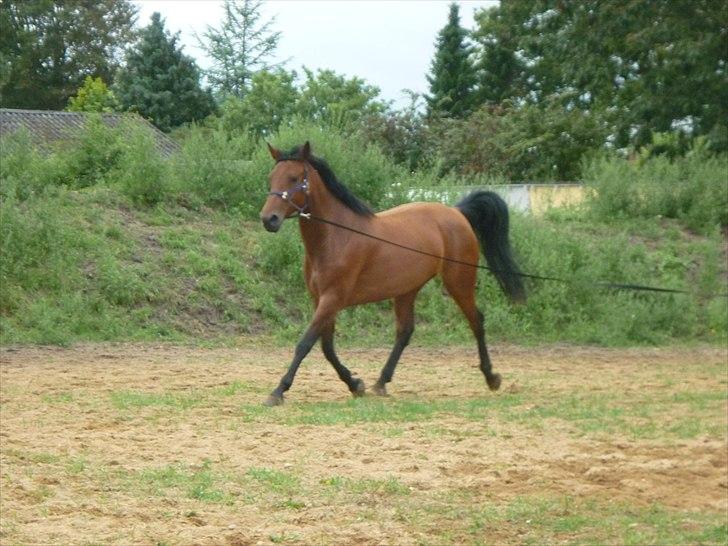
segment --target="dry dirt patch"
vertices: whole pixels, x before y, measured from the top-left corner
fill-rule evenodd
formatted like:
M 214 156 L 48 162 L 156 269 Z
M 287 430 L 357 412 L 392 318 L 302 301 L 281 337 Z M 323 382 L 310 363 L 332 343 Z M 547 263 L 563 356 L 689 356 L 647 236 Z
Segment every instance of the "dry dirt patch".
M 472 349 L 415 348 L 404 355 L 387 399 L 352 400 L 327 363 L 316 355 L 305 361 L 284 407 L 268 409 L 259 404 L 281 375 L 290 351 L 257 347 L 224 349 L 122 344 L 2 350 L 0 365 L 0 541 L 4 544 L 225 544 L 289 543 L 308 544 L 431 544 L 605 541 L 724 541 L 728 496 L 726 350 L 709 348 L 616 350 L 566 347 L 529 348 L 497 347 L 492 351 L 496 369 L 505 376 L 501 393 L 487 392 Z M 348 365 L 371 385 L 388 353 L 384 350 L 342 351 Z

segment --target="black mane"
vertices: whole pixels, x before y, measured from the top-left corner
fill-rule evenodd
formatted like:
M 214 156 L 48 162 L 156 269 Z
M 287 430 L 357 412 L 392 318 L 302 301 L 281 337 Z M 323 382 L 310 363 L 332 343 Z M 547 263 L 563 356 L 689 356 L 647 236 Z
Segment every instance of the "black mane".
M 316 170 L 320 176 L 326 187 L 335 198 L 348 208 L 357 214 L 364 216 L 372 216 L 374 213 L 371 208 L 360 200 L 345 186 L 339 181 L 325 160 L 312 155 L 310 155 L 308 161 Z M 302 146 L 297 146 L 281 156 L 277 162 L 289 160 L 301 161 L 301 156 Z

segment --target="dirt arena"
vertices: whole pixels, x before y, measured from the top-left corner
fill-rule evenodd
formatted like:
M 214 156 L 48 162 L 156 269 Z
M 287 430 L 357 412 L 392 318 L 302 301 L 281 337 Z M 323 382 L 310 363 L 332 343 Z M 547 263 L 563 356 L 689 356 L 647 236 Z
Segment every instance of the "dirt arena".
M 571 347 L 492 347 L 494 368 L 504 376 L 501 392 L 489 393 L 476 366 L 475 348 L 411 348 L 405 353 L 386 398 L 370 396 L 354 400 L 317 351 L 305 361 L 283 407 L 263 408 L 260 404 L 284 371 L 291 351 L 253 345 L 220 349 L 144 344 L 107 344 L 57 348 L 0 348 L 0 544 L 392 544 L 697 543 L 725 543 L 728 503 L 728 372 L 725 349 L 704 347 L 618 350 Z M 340 351 L 344 362 L 371 386 L 387 354 L 385 349 Z

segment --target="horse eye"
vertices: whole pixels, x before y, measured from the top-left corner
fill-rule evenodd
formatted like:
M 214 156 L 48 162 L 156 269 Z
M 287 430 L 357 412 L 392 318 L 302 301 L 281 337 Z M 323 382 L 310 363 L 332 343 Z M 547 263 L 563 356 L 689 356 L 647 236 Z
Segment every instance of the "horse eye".
M 297 177 L 295 176 L 290 176 L 289 178 L 289 182 L 293 183 L 297 181 Z

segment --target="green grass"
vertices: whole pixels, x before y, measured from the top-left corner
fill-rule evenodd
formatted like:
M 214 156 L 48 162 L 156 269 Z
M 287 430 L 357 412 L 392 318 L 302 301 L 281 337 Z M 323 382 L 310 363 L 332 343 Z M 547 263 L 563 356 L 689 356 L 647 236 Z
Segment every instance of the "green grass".
M 302 275 L 303 248 L 295 221 L 287 222 L 276 236 L 265 232 L 255 218 L 266 194 L 271 160 L 265 147 L 228 139 L 218 131 L 193 130 L 180 155 L 166 163 L 152 156 L 143 139 L 120 146 L 119 137 L 97 123 L 91 125 L 78 150 L 46 155 L 38 153 L 20 135 L 0 145 L 0 343 L 67 344 L 83 341 L 167 341 L 239 343 L 241 337 L 257 336 L 291 344 L 303 333 L 312 311 Z M 571 284 L 528 281 L 529 301 L 525 306 L 510 307 L 491 275 L 480 273 L 477 300 L 486 313 L 486 326 L 490 340 L 522 343 L 569 342 L 614 346 L 651 345 L 693 342 L 726 343 L 728 315 L 724 300 L 709 297 L 726 291 L 725 259 L 720 225 L 726 223 L 723 186 L 726 158 L 691 157 L 671 163 L 660 157 L 641 166 L 614 160 L 597 161 L 589 169 L 589 179 L 601 193 L 584 207 L 553 211 L 541 219 L 512 214 L 512 242 L 523 271 L 572 280 Z M 410 189 L 433 185 L 433 172 L 409 173 L 391 162 L 377 149 L 328 129 L 295 123 L 273 138 L 281 147 L 315 136 L 317 148 L 351 189 L 380 210 L 401 203 Z M 464 319 L 436 281 L 425 286 L 417 302 L 416 343 L 436 345 L 471 342 L 471 334 Z M 392 338 L 393 321 L 390 303 L 361 306 L 340 313 L 337 331 L 343 345 L 380 346 Z M 594 288 L 597 281 L 636 283 L 687 290 L 687 295 L 628 293 Z M 238 166 L 241 152 L 250 160 Z M 436 182 L 453 185 L 452 177 Z
M 188 498 L 207 503 L 220 503 L 229 504 L 233 503 L 233 498 L 230 493 L 223 490 L 221 483 L 225 477 L 218 472 L 213 470 L 212 463 L 206 460 L 195 468 L 185 468 L 180 465 L 169 465 L 164 467 L 147 469 L 127 476 L 126 480 L 130 489 L 157 496 L 176 495 L 180 492 Z
M 517 423 L 537 431 L 548 429 L 554 421 L 564 423 L 580 435 L 596 437 L 623 434 L 635 439 L 679 438 L 686 439 L 702 436 L 721 437 L 720 425 L 700 417 L 720 412 L 728 396 L 724 390 L 688 392 L 659 396 L 643 396 L 638 393 L 599 392 L 595 393 L 566 393 L 556 397 L 539 395 L 539 387 L 523 386 L 527 393 L 510 394 L 505 393 L 473 399 L 416 399 L 401 397 L 384 398 L 372 396 L 332 402 L 290 402 L 283 408 L 267 408 L 256 402 L 239 405 L 235 411 L 237 417 L 227 424 L 237 430 L 249 423 L 281 424 L 287 426 L 346 426 L 366 424 L 382 427 L 381 434 L 390 437 L 400 437 L 405 431 L 396 424 L 435 421 L 443 416 L 451 415 L 488 426 L 497 421 Z M 125 415 L 143 410 L 148 418 L 154 418 L 155 413 L 207 411 L 218 404 L 218 399 L 254 394 L 257 398 L 267 392 L 265 388 L 235 381 L 223 387 L 176 392 L 113 391 L 109 399 L 111 406 Z M 435 426 L 428 429 L 430 436 L 451 435 L 463 437 L 466 433 Z

